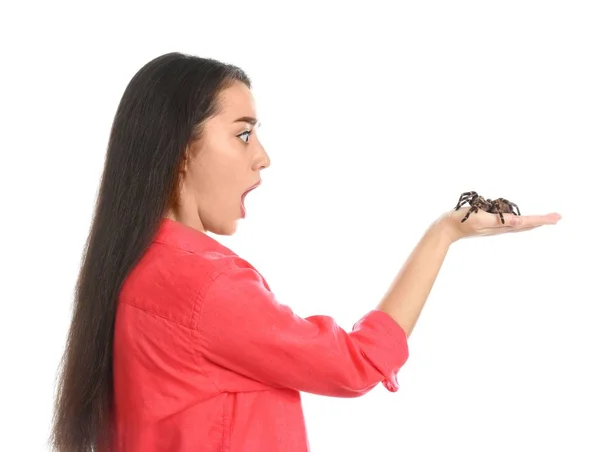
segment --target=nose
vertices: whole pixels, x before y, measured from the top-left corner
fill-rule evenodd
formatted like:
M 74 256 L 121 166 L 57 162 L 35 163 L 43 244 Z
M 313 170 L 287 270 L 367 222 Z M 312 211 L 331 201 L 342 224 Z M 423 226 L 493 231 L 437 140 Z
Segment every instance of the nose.
M 255 167 L 255 169 L 259 170 L 264 169 L 269 167 L 271 163 L 269 155 L 267 153 L 262 145 L 260 145 L 260 150 Z

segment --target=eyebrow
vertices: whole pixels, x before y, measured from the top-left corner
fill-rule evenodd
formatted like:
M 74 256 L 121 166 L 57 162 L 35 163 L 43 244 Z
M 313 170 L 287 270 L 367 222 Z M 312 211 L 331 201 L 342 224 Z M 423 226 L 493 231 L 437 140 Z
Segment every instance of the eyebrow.
M 245 122 L 254 125 L 256 125 L 258 121 L 257 120 L 256 118 L 248 116 L 244 116 L 235 120 L 234 123 L 241 122 Z M 260 126 L 260 123 L 257 125 Z

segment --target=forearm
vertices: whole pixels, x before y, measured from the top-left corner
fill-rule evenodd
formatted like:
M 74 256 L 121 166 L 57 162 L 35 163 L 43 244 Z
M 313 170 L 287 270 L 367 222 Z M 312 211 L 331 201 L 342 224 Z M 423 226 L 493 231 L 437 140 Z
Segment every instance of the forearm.
M 446 233 L 445 224 L 438 220 L 431 225 L 427 230 L 411 253 L 377 308 L 389 314 L 403 329 L 408 337 L 410 336 L 428 297 L 452 242 Z

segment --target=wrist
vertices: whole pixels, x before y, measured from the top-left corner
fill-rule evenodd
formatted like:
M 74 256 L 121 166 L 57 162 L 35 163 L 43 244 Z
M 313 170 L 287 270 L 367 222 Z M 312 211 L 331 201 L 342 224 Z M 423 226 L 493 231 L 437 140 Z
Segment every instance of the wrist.
M 430 230 L 435 234 L 439 236 L 441 240 L 446 243 L 448 247 L 461 238 L 452 223 L 452 218 L 446 213 L 437 218 L 431 225 Z

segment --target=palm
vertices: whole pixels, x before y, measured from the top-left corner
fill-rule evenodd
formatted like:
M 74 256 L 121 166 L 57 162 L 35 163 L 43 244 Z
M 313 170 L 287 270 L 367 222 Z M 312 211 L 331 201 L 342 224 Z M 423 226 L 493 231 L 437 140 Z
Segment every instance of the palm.
M 443 214 L 441 218 L 447 225 L 454 240 L 469 237 L 495 235 L 510 232 L 518 232 L 533 229 L 543 225 L 556 224 L 561 218 L 560 214 L 556 213 L 552 213 L 544 215 L 516 215 L 508 213 L 504 213 L 505 224 L 502 224 L 499 214 L 486 212 L 481 210 L 472 213 L 466 221 L 462 221 L 469 210 L 471 206 L 466 206 L 456 210 L 452 210 Z

